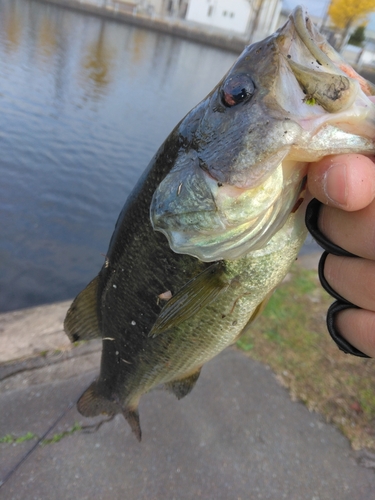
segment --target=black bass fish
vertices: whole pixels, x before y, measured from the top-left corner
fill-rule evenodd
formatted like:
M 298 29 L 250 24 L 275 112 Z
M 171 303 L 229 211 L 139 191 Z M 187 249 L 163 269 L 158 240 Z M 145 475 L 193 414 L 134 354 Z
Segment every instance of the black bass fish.
M 140 441 L 141 431 L 137 408 L 141 395 L 162 384 L 180 399 L 192 390 L 205 363 L 238 339 L 244 329 L 257 315 L 296 257 L 306 236 L 304 184 L 308 163 L 329 154 L 354 152 L 371 153 L 375 152 L 375 106 L 367 96 L 374 95 L 374 88 L 341 59 L 318 32 L 303 9 L 298 6 L 284 26 L 271 36 L 246 48 L 234 65 L 209 95 L 178 124 L 158 151 L 125 204 L 117 222 L 103 267 L 96 278 L 77 296 L 67 314 L 64 328 L 72 341 L 102 337 L 103 346 L 100 374 L 78 401 L 78 410 L 85 416 L 122 413 Z

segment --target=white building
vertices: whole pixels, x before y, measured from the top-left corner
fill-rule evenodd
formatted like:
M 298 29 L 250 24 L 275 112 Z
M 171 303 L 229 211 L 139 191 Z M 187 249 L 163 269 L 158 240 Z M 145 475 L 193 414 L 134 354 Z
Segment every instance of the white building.
M 152 13 L 158 16 L 164 17 L 181 18 L 185 18 L 186 13 L 187 9 L 187 5 L 189 0 L 134 0 L 136 3 L 137 9 L 139 12 L 143 12 Z M 121 0 L 126 1 L 128 0 Z
M 255 42 L 263 39 L 276 31 L 276 30 L 280 25 L 280 19 L 279 21 L 282 5 L 281 0 L 254 0 L 250 2 L 253 6 L 253 17 L 250 21 L 249 25 L 250 41 Z
M 277 26 L 281 9 L 281 0 L 190 0 L 188 6 L 186 16 L 186 20 L 195 22 L 237 33 L 247 37 L 254 41 L 261 39 L 275 31 Z
M 246 0 L 234 0 L 230 1 L 226 0 L 190 0 L 186 16 L 187 20 L 209 25 L 214 27 L 237 32 L 243 34 L 246 32 L 248 22 L 251 12 L 251 8 L 250 3 Z

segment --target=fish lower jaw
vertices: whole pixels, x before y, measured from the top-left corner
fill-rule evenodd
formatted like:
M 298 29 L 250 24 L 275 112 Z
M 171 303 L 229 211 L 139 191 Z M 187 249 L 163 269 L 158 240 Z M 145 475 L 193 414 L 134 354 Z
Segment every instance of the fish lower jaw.
M 162 231 L 168 239 L 170 247 L 175 253 L 186 254 L 195 257 L 204 262 L 213 262 L 219 260 L 231 260 L 236 259 L 248 252 L 243 249 L 247 239 L 252 239 L 252 248 L 255 244 L 255 239 L 257 235 L 262 237 L 262 220 L 269 218 L 269 214 L 271 208 L 263 213 L 256 219 L 252 219 L 243 224 L 232 226 L 223 224 L 223 230 L 219 231 L 192 233 L 173 231 L 166 232 Z

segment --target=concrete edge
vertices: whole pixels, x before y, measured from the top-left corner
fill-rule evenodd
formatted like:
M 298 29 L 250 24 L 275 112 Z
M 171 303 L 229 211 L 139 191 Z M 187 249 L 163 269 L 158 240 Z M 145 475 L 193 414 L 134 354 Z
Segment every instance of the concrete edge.
M 220 32 L 202 30 L 200 27 L 192 25 L 180 20 L 156 17 L 151 17 L 140 14 L 134 14 L 118 10 L 110 5 L 104 6 L 98 6 L 75 0 L 33 0 L 41 3 L 52 4 L 72 10 L 76 10 L 98 16 L 124 23 L 183 38 L 237 53 L 241 53 L 245 47 L 249 42 L 239 37 L 228 35 L 218 33 Z

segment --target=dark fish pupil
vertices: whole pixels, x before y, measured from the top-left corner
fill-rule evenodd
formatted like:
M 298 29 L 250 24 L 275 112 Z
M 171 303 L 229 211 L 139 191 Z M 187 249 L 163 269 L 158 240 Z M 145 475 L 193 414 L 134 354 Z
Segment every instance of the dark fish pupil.
M 240 89 L 234 89 L 232 93 L 233 98 L 238 102 L 244 99 L 248 94 L 247 90 L 244 88 Z
M 238 75 L 227 80 L 224 84 L 222 91 L 222 100 L 225 106 L 230 107 L 245 101 L 249 99 L 253 95 L 255 87 L 253 82 L 249 76 L 245 75 Z

